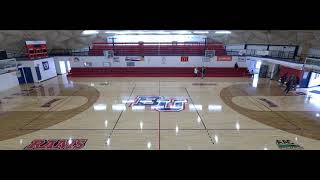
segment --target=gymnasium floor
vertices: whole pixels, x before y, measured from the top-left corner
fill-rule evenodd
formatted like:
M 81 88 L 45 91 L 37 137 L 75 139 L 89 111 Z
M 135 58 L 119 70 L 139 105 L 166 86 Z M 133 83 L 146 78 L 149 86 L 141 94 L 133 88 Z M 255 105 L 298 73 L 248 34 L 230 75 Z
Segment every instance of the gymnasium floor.
M 302 94 L 291 93 L 287 96 L 283 96 L 283 91 L 276 82 L 268 79 L 250 78 L 207 78 L 203 79 L 189 78 L 68 78 L 64 76 L 59 76 L 38 85 L 25 85 L 0 93 L 0 149 L 20 150 L 27 149 L 70 149 L 93 150 L 120 150 L 124 149 L 133 150 L 197 150 L 268 150 L 291 149 L 320 149 L 320 95 L 301 89 Z M 158 106 L 154 103 L 163 103 Z M 167 108 L 163 108 L 165 103 Z

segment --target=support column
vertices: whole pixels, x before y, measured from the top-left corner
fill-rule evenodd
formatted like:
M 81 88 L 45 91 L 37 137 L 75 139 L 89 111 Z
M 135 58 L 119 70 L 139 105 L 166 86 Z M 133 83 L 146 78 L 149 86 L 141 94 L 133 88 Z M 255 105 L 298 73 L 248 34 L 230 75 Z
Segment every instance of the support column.
M 309 44 L 304 44 L 300 46 L 298 53 L 298 56 L 300 56 L 299 61 L 300 62 L 304 62 L 306 58 L 310 48 L 311 48 L 311 44 L 307 43 Z

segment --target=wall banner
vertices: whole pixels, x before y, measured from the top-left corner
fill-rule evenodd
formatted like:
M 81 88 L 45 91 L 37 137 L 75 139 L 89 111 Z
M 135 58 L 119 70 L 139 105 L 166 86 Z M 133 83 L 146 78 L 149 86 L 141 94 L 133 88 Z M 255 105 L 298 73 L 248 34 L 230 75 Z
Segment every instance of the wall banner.
M 232 56 L 217 56 L 217 61 L 232 61 Z
M 181 60 L 180 58 L 181 62 L 188 62 L 188 56 L 181 56 Z
M 125 61 L 135 61 L 133 62 L 138 61 L 144 61 L 144 56 L 126 56 Z

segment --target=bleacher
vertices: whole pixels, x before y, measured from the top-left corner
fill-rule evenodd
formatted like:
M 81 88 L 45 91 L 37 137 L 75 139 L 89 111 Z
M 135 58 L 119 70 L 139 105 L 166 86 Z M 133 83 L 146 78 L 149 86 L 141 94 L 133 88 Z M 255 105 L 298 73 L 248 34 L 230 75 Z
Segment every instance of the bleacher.
M 69 74 L 70 77 L 194 77 L 193 71 L 193 67 L 91 67 L 89 68 L 72 68 Z M 207 67 L 206 77 L 243 77 L 248 76 L 247 68 L 237 68 L 239 69 L 230 68 Z
M 145 43 L 141 42 L 135 43 L 119 43 L 95 42 L 90 46 L 89 55 L 94 56 L 103 56 L 105 50 L 113 50 L 114 56 L 205 56 L 206 50 L 214 50 L 216 56 L 221 56 L 226 55 L 224 44 L 219 42 L 203 43 L 205 42 L 187 42 L 181 43 L 177 42 Z M 68 76 L 75 77 L 193 77 L 193 67 L 88 67 L 80 68 L 73 67 Z M 238 69 L 222 67 L 207 67 L 206 77 L 241 77 L 248 76 L 247 68 L 238 68 Z
M 119 56 L 205 56 L 205 50 L 215 50 L 215 54 L 219 56 L 222 55 L 226 55 L 226 51 L 223 43 L 217 42 L 212 43 L 194 42 L 185 42 L 181 43 L 179 42 L 175 43 L 171 42 L 151 43 L 117 43 L 97 42 L 92 43 L 89 51 L 89 55 L 94 56 L 103 56 L 104 54 L 103 52 L 107 50 L 114 50 L 114 55 Z

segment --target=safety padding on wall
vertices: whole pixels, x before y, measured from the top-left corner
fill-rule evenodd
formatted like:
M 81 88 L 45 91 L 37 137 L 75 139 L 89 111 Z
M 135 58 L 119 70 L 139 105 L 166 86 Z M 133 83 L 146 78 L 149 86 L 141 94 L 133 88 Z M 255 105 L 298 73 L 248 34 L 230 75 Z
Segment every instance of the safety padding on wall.
M 303 70 L 294 69 L 289 67 L 281 66 L 280 67 L 280 77 L 287 73 L 288 76 L 294 75 L 300 79 L 301 81 L 303 74 Z
M 75 77 L 194 77 L 193 71 L 193 67 L 132 67 L 128 68 L 124 67 L 91 67 L 89 68 L 72 68 L 68 76 Z M 248 76 L 248 72 L 247 68 L 240 68 L 236 69 L 232 68 L 224 68 L 208 67 L 206 73 L 206 77 L 241 77 Z

